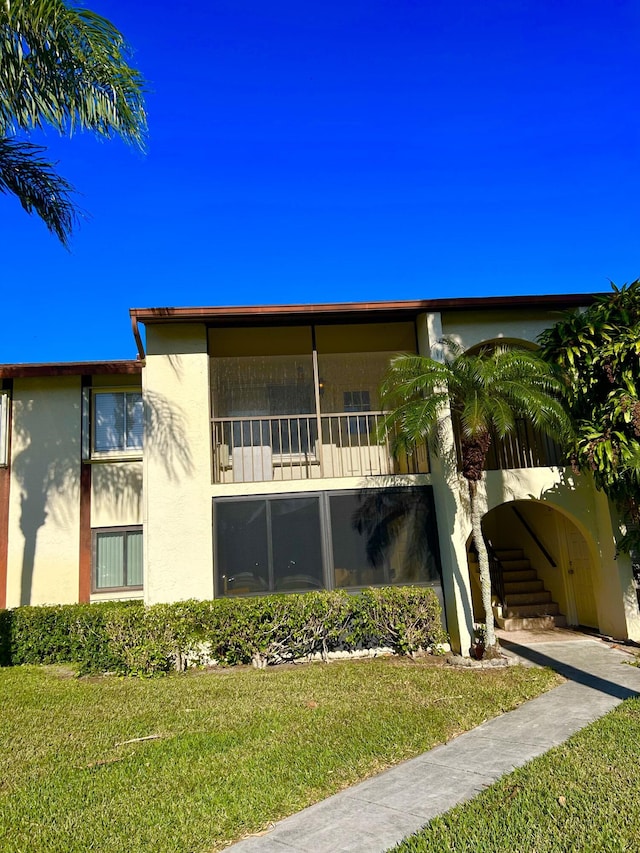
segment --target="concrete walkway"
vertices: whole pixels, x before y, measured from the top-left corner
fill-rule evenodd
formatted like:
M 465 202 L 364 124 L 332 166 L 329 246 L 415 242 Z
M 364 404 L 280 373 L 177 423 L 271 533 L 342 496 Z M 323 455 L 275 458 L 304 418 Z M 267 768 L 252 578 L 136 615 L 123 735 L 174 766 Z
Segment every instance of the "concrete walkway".
M 621 665 L 632 658 L 621 647 L 582 635 L 558 632 L 551 636 L 517 638 L 519 643 L 501 641 L 504 649 L 533 665 L 550 666 L 568 679 L 566 683 L 504 715 L 491 720 L 445 744 L 352 787 L 278 823 L 268 833 L 247 838 L 227 848 L 235 853 L 374 853 L 383 853 L 407 836 L 416 832 L 432 818 L 447 811 L 460 802 L 471 798 L 505 774 L 561 743 L 577 731 L 608 712 L 624 699 L 640 693 L 640 668 Z

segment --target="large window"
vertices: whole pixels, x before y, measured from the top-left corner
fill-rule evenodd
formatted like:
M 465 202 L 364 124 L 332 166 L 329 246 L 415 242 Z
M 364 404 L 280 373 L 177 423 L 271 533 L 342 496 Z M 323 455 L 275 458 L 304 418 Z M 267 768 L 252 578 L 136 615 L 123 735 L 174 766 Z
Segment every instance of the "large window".
M 220 596 L 332 588 L 358 589 L 367 586 L 398 584 L 440 584 L 440 563 L 432 487 L 410 487 L 261 497 L 214 499 L 214 526 L 216 594 Z
M 118 389 L 100 390 L 93 389 L 91 397 L 90 456 L 94 458 L 120 456 L 131 456 L 138 457 L 142 455 L 144 419 L 142 393 L 138 390 L 122 390 Z
M 328 495 L 330 517 L 333 566 L 333 583 L 335 587 L 352 588 L 375 585 L 428 583 L 440 580 L 438 540 L 431 488 L 407 488 L 402 489 L 372 489 Z
M 217 594 L 221 596 L 284 591 L 302 591 L 322 588 L 323 584 L 322 544 L 318 496 L 290 496 L 234 500 L 214 501 L 216 538 Z
M 143 580 L 143 571 L 142 528 L 138 526 L 99 529 L 93 530 L 93 592 L 122 590 L 142 590 Z

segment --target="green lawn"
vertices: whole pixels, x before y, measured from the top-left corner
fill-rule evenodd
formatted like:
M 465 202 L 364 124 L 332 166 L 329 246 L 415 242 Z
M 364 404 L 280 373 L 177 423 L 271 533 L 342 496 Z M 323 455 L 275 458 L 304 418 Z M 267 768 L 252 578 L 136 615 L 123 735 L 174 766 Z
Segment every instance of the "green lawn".
M 24 667 L 0 670 L 0 847 L 1 851 L 156 853 L 215 850 L 387 766 L 414 755 L 536 695 L 559 682 L 550 671 L 514 667 L 481 671 L 457 670 L 433 665 L 432 660 L 379 659 L 371 661 L 305 665 L 260 671 L 250 669 L 181 675 L 147 680 L 108 678 L 77 679 L 62 667 Z M 159 734 L 157 739 L 127 744 L 123 741 Z
M 398 853 L 442 853 L 446 851 L 476 851 L 502 853 L 634 853 L 640 849 L 640 699 L 628 700 L 608 715 L 577 734 L 564 744 L 504 778 L 470 802 L 431 822 L 427 829 L 395 848 Z

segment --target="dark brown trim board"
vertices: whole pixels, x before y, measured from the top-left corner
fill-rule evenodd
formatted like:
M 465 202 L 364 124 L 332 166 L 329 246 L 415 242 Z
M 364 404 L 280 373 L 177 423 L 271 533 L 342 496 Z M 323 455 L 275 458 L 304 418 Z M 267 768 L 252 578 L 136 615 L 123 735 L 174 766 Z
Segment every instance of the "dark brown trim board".
M 10 485 L 11 471 L 9 466 L 0 468 L 0 609 L 5 609 L 7 600 L 7 584 L 9 508 Z
M 86 461 L 82 459 L 80 474 L 79 538 L 79 586 L 78 599 L 81 604 L 90 602 L 91 586 L 92 545 L 91 526 L 91 477 L 92 465 Z M 82 388 L 89 387 L 91 383 L 91 376 L 83 375 L 82 380 Z

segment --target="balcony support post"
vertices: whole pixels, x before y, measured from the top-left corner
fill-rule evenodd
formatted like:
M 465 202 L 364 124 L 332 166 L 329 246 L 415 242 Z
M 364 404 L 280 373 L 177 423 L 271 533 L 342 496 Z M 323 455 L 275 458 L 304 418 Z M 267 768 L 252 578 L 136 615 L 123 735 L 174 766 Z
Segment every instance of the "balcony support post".
M 323 478 L 325 474 L 324 455 L 322 436 L 322 429 L 320 405 L 320 386 L 319 377 L 318 356 L 316 342 L 315 326 L 312 326 L 312 358 L 313 378 L 315 407 L 317 430 L 318 451 L 320 467 L 320 477 Z

